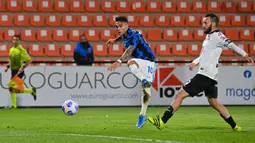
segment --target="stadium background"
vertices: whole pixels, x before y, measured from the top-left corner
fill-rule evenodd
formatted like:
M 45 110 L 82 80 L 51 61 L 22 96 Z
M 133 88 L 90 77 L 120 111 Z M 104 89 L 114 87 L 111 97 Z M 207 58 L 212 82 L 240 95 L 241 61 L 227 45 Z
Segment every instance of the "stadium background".
M 64 84 L 64 74 L 69 72 L 71 81 L 76 79 L 73 73 L 77 72 L 82 75 L 87 72 L 92 77 L 95 72 L 110 75 L 104 69 L 108 62 L 115 61 L 121 54 L 123 50 L 122 45 L 116 45 L 107 49 L 104 45 L 107 40 L 116 36 L 115 32 L 114 15 L 123 15 L 128 16 L 130 26 L 141 31 L 157 56 L 158 66 L 167 66 L 167 68 L 158 69 L 168 82 L 173 81 L 180 84 L 179 80 L 171 80 L 171 77 L 178 77 L 182 82 L 186 78 L 190 78 L 192 73 L 185 68 L 189 61 L 196 57 L 199 53 L 203 39 L 201 28 L 201 18 L 208 12 L 216 13 L 220 18 L 220 29 L 231 39 L 255 58 L 255 44 L 254 40 L 255 22 L 255 1 L 192 1 L 165 1 L 161 0 L 145 1 L 77 0 L 0 0 L 0 78 L 0 105 L 6 105 L 9 98 L 8 90 L 4 84 L 8 82 L 10 75 L 6 75 L 3 71 L 8 58 L 8 50 L 11 46 L 11 40 L 14 33 L 21 33 L 23 47 L 27 49 L 33 60 L 33 66 L 27 68 L 26 73 L 29 77 L 34 73 L 44 73 L 45 80 L 47 80 L 51 74 L 55 72 L 55 77 L 51 82 L 55 82 L 54 86 L 59 85 L 59 80 Z M 225 123 L 215 110 L 210 107 L 182 107 L 169 122 L 166 129 L 159 131 L 148 123 L 141 129 L 136 129 L 135 126 L 140 108 L 124 108 L 120 107 L 110 108 L 103 107 L 99 108 L 80 108 L 76 116 L 68 117 L 62 113 L 61 108 L 24 108 L 13 110 L 0 110 L 0 142 L 11 143 L 15 142 L 40 143 L 66 142 L 71 143 L 77 142 L 126 143 L 136 142 L 143 143 L 154 142 L 177 143 L 213 143 L 243 143 L 254 142 L 254 121 L 255 115 L 254 106 L 237 106 L 239 107 L 228 107 L 231 114 L 239 125 L 243 127 L 243 132 L 232 132 L 231 128 Z M 237 92 L 241 89 L 254 89 L 254 67 L 247 66 L 240 57 L 228 50 L 224 50 L 221 60 L 225 70 L 221 74 L 222 86 L 229 85 L 235 87 Z M 18 105 L 29 106 L 57 104 L 61 105 L 65 99 L 64 94 L 72 93 L 76 90 L 65 87 L 60 89 L 52 89 L 46 84 L 42 89 L 38 89 L 38 99 L 35 103 L 30 95 L 18 95 Z M 88 39 L 93 44 L 96 62 L 93 67 L 78 67 L 74 64 L 72 56 L 74 47 L 81 33 L 86 33 Z M 234 103 L 239 101 L 244 105 L 248 103 L 254 105 L 255 101 L 252 93 L 248 96 L 225 96 L 224 92 L 219 97 L 224 97 L 226 102 Z M 166 108 L 156 107 L 149 107 L 148 115 L 162 114 Z M 121 104 L 133 104 L 140 105 L 139 96 L 138 99 L 127 99 L 121 100 Z M 90 92 L 97 92 L 108 93 L 113 91 L 99 87 Z M 94 103 L 98 105 L 102 103 L 108 103 L 99 99 L 92 102 L 88 100 L 84 105 Z M 169 104 L 173 98 L 162 98 L 157 102 Z M 127 74 L 128 70 L 123 67 L 118 71 L 119 75 Z M 155 87 L 160 91 L 162 87 L 164 91 L 171 86 Z M 79 92 L 88 92 L 89 88 L 83 87 Z M 202 101 L 208 105 L 206 98 L 199 98 L 198 102 Z M 187 99 L 186 103 L 198 104 L 193 100 Z M 128 89 L 120 89 L 117 93 L 125 93 Z M 40 83 L 37 79 L 26 82 Z M 163 85 L 163 81 L 159 80 L 158 86 Z M 111 80 L 119 83 L 119 78 Z M 135 91 L 140 94 L 139 86 Z M 118 104 L 118 101 L 109 103 Z M 235 65 L 242 65 L 241 68 Z M 159 97 L 153 95 L 153 98 Z
M 191 60 L 199 54 L 204 36 L 201 27 L 201 21 L 205 13 L 212 12 L 218 14 L 220 21 L 220 30 L 247 52 L 251 55 L 255 55 L 254 29 L 255 30 L 255 1 L 159 1 L 123 1 L 101 0 L 96 1 L 90 0 L 0 0 L 0 42 L 1 40 L 0 49 L 1 61 L 6 61 L 6 57 L 11 44 L 12 35 L 15 33 L 20 33 L 22 37 L 22 46 L 28 49 L 29 54 L 33 57 L 33 61 L 48 62 L 47 65 L 53 65 L 57 62 L 61 65 L 69 65 L 73 62 L 72 53 L 79 36 L 84 32 L 89 41 L 93 44 L 96 61 L 103 62 L 115 61 L 123 52 L 123 47 L 120 45 L 115 45 L 107 49 L 104 44 L 107 40 L 116 37 L 114 17 L 117 15 L 123 15 L 128 17 L 130 26 L 141 31 L 155 53 L 159 62 L 169 62 Z M 224 50 L 222 55 L 221 61 L 231 61 L 224 65 L 237 65 L 235 61 L 241 60 L 234 53 L 229 50 Z M 171 65 L 183 65 L 183 63 L 171 63 Z M 103 64 L 94 64 L 97 65 L 105 65 Z M 166 65 L 170 64 L 160 63 Z

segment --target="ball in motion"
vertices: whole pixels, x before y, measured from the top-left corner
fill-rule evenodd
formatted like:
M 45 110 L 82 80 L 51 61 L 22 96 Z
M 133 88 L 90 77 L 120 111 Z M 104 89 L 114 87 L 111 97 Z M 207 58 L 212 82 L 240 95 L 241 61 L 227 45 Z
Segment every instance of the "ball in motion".
M 70 115 L 71 116 L 76 114 L 79 108 L 78 104 L 72 100 L 68 99 L 70 100 L 66 100 L 62 105 L 62 109 L 66 115 Z

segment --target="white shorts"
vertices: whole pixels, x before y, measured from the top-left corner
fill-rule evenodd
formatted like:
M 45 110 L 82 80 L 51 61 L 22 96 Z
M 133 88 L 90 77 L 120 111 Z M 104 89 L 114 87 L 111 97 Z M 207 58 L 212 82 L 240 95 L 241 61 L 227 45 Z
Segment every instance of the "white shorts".
M 150 82 L 154 82 L 156 69 L 156 64 L 157 63 L 146 60 L 135 58 L 133 58 L 129 60 L 134 61 L 138 64 L 139 68 L 141 71 L 145 79 L 149 81 Z

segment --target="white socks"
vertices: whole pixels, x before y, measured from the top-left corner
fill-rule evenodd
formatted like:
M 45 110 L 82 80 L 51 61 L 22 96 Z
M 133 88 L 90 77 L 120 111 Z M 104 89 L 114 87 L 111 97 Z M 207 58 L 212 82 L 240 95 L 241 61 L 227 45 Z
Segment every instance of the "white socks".
M 141 69 L 138 68 L 136 64 L 131 64 L 129 67 L 132 73 L 141 81 L 144 79 L 144 75 L 142 73 Z
M 149 103 L 149 101 L 151 94 L 150 88 L 142 88 L 142 92 L 141 101 L 142 105 L 140 115 L 141 115 L 145 116 L 146 114 Z M 141 69 L 138 68 L 136 64 L 131 64 L 129 67 L 132 73 L 141 81 L 144 79 L 145 79 L 143 74 L 142 73 Z
M 149 101 L 151 94 L 150 88 L 143 88 L 142 90 L 142 94 L 141 99 L 142 105 L 140 115 L 141 115 L 145 116 L 146 114 L 149 103 Z

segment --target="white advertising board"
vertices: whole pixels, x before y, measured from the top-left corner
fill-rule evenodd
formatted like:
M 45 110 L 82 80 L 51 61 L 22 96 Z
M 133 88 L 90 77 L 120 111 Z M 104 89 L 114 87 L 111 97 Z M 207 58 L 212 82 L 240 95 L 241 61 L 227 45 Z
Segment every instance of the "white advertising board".
M 36 67 L 30 67 L 26 69 L 26 74 L 25 83 L 27 87 L 36 87 L 38 97 L 37 101 L 34 101 L 30 94 L 18 94 L 17 98 L 18 106 L 60 106 L 65 100 L 70 99 L 77 101 L 80 106 L 136 106 L 140 105 L 141 85 L 139 81 L 132 75 L 127 67 L 123 66 L 112 72 L 107 71 L 107 67 L 77 67 L 73 66 L 67 67 L 54 66 Z M 218 78 L 218 94 L 219 99 L 223 104 L 232 105 L 255 105 L 255 74 L 255 67 L 220 67 Z M 152 87 L 152 96 L 150 101 L 150 105 L 169 105 L 173 100 L 178 90 L 182 85 L 196 74 L 196 71 L 189 71 L 187 67 L 179 66 L 181 67 L 157 67 L 155 82 Z M 0 69 L 0 106 L 5 106 L 10 104 L 9 93 L 7 88 L 7 84 L 10 79 L 10 72 L 6 73 L 5 74 L 3 66 Z M 182 105 L 208 105 L 207 99 L 202 94 L 202 97 L 186 98 Z
M 234 67 L 230 68 L 226 67 L 222 67 L 220 70 L 219 79 L 218 90 L 219 98 L 223 104 L 230 105 L 234 104 L 235 105 L 255 105 L 255 67 Z

